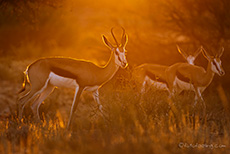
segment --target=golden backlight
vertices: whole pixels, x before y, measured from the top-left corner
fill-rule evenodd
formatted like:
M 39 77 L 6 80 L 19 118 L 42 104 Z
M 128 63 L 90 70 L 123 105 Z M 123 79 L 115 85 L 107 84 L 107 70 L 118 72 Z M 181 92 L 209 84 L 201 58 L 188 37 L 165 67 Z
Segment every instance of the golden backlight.
M 230 76 L 229 72 L 230 42 L 230 0 L 224 0 L 0 0 L 0 150 L 0 154 L 19 154 L 23 153 L 34 154 L 74 154 L 155 154 L 186 153 L 190 154 L 201 153 L 213 153 L 217 154 L 230 153 L 230 100 Z M 67 130 L 68 121 L 75 91 L 67 88 L 57 88 L 42 102 L 38 113 L 42 120 L 36 121 L 30 107 L 32 99 L 24 109 L 22 121 L 18 117 L 18 99 L 21 95 L 17 94 L 22 84 L 23 74 L 28 65 L 42 57 L 51 57 L 55 56 L 68 57 L 90 61 L 100 66 L 104 66 L 109 59 L 111 52 L 102 39 L 103 34 L 112 44 L 116 44 L 111 33 L 111 27 L 119 44 L 123 37 L 123 27 L 127 35 L 126 56 L 128 67 L 121 69 L 116 68 L 116 72 L 107 82 L 103 82 L 97 94 L 103 107 L 102 113 L 89 92 L 83 92 L 71 124 L 71 129 Z M 190 83 L 194 87 L 201 82 L 200 76 L 195 74 L 197 70 L 204 74 L 209 60 L 202 55 L 203 50 L 212 56 L 216 55 L 220 49 L 224 50 L 221 60 L 225 75 L 221 77 L 209 71 L 210 84 L 202 94 L 206 107 L 205 113 L 200 100 L 194 105 L 196 91 L 185 90 L 181 88 L 181 93 L 172 97 L 167 90 L 160 90 L 154 87 L 155 82 L 149 82 L 148 78 L 141 73 L 153 73 L 152 78 L 160 79 L 166 83 L 172 75 L 187 73 L 185 79 L 193 76 L 195 82 Z M 172 70 L 171 74 L 165 74 L 167 67 L 178 62 L 185 62 L 182 72 Z M 186 61 L 187 55 L 193 55 L 198 49 L 202 49 L 194 61 L 195 66 L 190 66 Z M 90 74 L 90 79 L 96 81 L 99 73 L 87 73 L 79 69 L 83 75 Z M 65 71 L 66 65 L 58 65 L 63 70 L 68 73 L 75 77 L 73 67 Z M 155 70 L 143 72 L 143 69 L 152 67 L 143 63 L 160 64 L 152 66 Z M 133 79 L 134 75 L 146 81 L 140 85 Z M 33 69 L 33 75 L 43 77 L 42 71 Z M 171 82 L 175 86 L 186 85 L 182 82 Z M 46 61 L 36 68 L 46 68 Z M 153 74 L 156 72 L 164 72 L 164 76 Z M 198 67 L 192 70 L 192 76 L 187 68 Z M 31 88 L 28 83 L 23 88 Z M 29 90 L 22 93 L 25 97 Z M 36 84 L 42 80 L 35 80 Z M 217 64 L 212 62 L 212 67 Z M 100 75 L 106 76 L 107 72 Z M 122 45 L 119 50 L 123 50 Z M 34 99 L 39 98 L 39 94 Z M 49 84 L 48 80 L 44 83 Z

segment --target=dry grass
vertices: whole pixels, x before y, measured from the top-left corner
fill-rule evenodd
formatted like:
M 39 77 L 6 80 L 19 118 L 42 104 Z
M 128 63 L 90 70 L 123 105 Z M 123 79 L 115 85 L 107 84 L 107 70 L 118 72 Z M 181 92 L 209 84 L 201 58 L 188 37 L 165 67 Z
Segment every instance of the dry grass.
M 66 125 L 73 95 L 72 91 L 65 89 L 57 89 L 46 101 L 41 107 L 40 111 L 44 121 L 40 124 L 33 121 L 33 116 L 28 109 L 22 122 L 19 122 L 13 111 L 7 118 L 1 118 L 0 125 L 0 153 L 6 154 L 11 153 L 69 153 L 80 153 L 84 154 L 107 153 L 113 154 L 120 153 L 130 153 L 134 154 L 147 153 L 217 153 L 229 153 L 230 149 L 229 116 L 223 106 L 217 93 L 205 94 L 205 98 L 207 106 L 207 113 L 204 118 L 200 103 L 194 108 L 192 107 L 193 93 L 186 92 L 176 97 L 174 107 L 176 111 L 171 108 L 167 99 L 167 93 L 163 91 L 159 91 L 153 88 L 149 89 L 143 96 L 142 104 L 140 104 L 140 95 L 130 83 L 122 77 L 118 79 L 123 83 L 118 86 L 117 82 L 112 82 L 107 84 L 100 90 L 101 94 L 100 98 L 105 110 L 103 115 L 97 109 L 97 105 L 93 101 L 92 97 L 88 93 L 84 93 L 75 115 L 73 126 L 71 131 L 66 131 Z M 10 87 L 12 83 L 4 84 Z

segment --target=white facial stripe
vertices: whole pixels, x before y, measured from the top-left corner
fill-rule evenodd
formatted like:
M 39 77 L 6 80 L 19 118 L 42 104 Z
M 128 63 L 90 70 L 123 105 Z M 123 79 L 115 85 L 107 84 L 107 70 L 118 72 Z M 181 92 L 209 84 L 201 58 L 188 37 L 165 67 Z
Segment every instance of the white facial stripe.
M 189 55 L 186 60 L 187 60 L 188 63 L 192 65 L 194 65 L 195 57 L 194 57 L 190 55 Z
M 222 61 L 218 62 L 216 60 L 216 59 L 213 60 L 213 64 L 217 72 L 215 73 L 220 73 L 221 71 L 220 64 L 221 66 L 221 62 Z
M 120 48 L 116 48 L 115 50 L 115 54 L 117 58 L 116 59 L 116 64 L 122 67 L 125 67 L 123 66 L 127 64 L 125 49 L 124 50 L 124 47 L 122 52 L 118 49 Z

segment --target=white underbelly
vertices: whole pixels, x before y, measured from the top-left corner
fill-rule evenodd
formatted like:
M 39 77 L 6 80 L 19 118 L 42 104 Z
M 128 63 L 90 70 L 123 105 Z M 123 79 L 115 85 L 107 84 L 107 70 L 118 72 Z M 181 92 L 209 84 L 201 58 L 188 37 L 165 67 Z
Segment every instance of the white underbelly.
M 177 92 L 179 92 L 179 93 L 184 90 L 190 90 L 195 92 L 195 88 L 194 88 L 193 84 L 186 82 L 185 82 L 181 80 L 176 77 L 175 82 Z M 197 87 L 198 93 L 202 93 L 206 88 L 204 85 L 203 87 L 201 86 L 199 87 Z
M 168 88 L 166 84 L 165 83 L 153 81 L 152 85 L 158 89 L 163 90 L 168 90 Z
M 57 87 L 62 87 L 75 89 L 78 85 L 76 81 L 76 80 L 73 79 L 60 76 L 52 72 L 49 74 L 49 83 Z
M 175 80 L 175 82 L 178 87 L 176 87 L 182 90 L 190 90 L 194 91 L 194 88 L 192 84 L 187 82 L 185 82 L 181 80 L 176 77 Z
M 85 89 L 83 90 L 90 91 L 94 91 L 98 89 L 100 87 L 97 85 L 95 86 L 89 86 L 85 87 Z
M 161 90 L 168 90 L 168 88 L 166 84 L 165 83 L 152 80 L 148 77 L 145 78 L 145 79 L 147 83 L 148 83 L 154 87 Z
M 62 88 L 60 87 L 75 89 L 79 86 L 77 82 L 75 82 L 77 81 L 73 79 L 60 76 L 52 72 L 51 72 L 49 76 L 49 83 L 53 85 L 54 86 L 58 87 Z M 100 87 L 97 85 L 95 86 L 87 86 L 83 89 L 86 91 L 94 91 L 98 89 Z

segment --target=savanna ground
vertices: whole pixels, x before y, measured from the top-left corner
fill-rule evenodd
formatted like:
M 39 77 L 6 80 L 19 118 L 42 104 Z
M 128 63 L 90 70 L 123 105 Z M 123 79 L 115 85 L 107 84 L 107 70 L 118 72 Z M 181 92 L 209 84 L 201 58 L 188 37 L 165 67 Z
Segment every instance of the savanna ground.
M 0 143 L 0 153 L 65 153 L 134 153 L 208 153 L 230 153 L 229 110 L 224 102 L 225 94 L 220 87 L 213 90 L 209 89 L 204 95 L 207 106 L 207 113 L 204 119 L 203 114 L 202 105 L 198 104 L 193 108 L 194 93 L 190 92 L 185 92 L 175 98 L 173 106 L 168 103 L 167 92 L 157 90 L 151 87 L 144 95 L 140 105 L 140 97 L 132 80 L 126 78 L 121 74 L 116 76 L 100 90 L 101 95 L 100 99 L 104 107 L 104 114 L 100 113 L 90 93 L 83 93 L 80 103 L 74 117 L 73 127 L 70 131 L 66 130 L 66 126 L 68 119 L 74 92 L 68 89 L 56 89 L 40 108 L 40 112 L 43 122 L 39 123 L 34 122 L 29 106 L 25 111 L 23 122 L 19 122 L 16 113 L 16 101 L 17 97 L 16 92 L 20 89 L 22 77 L 19 77 L 15 74 L 21 74 L 18 68 L 22 68 L 30 61 L 20 61 L 10 63 L 2 60 L 1 66 L 7 67 L 8 63 L 8 69 L 1 68 L 4 73 L 1 82 L 1 117 L 0 130 L 1 134 Z
M 203 153 L 230 153 L 230 79 L 230 65 L 229 61 L 230 53 L 230 0 L 121 0 L 69 0 L 26 0 L 22 1 L 14 0 L 0 0 L 0 153 L 6 154 L 37 153 L 77 153 L 81 154 L 100 153 L 131 153 L 135 154 L 156 153 Z M 63 56 L 89 60 L 99 65 L 104 65 L 108 59 L 110 53 L 104 45 L 101 39 L 102 33 L 114 44 L 110 31 L 113 26 L 115 35 L 120 42 L 121 26 L 125 28 L 129 38 L 126 48 L 128 52 L 127 57 L 129 68 L 125 70 L 119 70 L 112 80 L 107 83 L 100 90 L 100 99 L 105 111 L 100 113 L 90 93 L 85 92 L 81 97 L 80 103 L 75 114 L 72 128 L 69 132 L 66 127 L 73 98 L 74 92 L 68 89 L 56 89 L 45 101 L 40 108 L 40 116 L 44 119 L 42 123 L 35 123 L 29 105 L 26 109 L 22 123 L 17 118 L 17 93 L 21 86 L 23 78 L 23 72 L 29 64 L 40 57 Z M 167 92 L 157 90 L 153 88 L 148 89 L 141 99 L 136 86 L 130 76 L 132 69 L 143 63 L 155 63 L 169 66 L 177 62 L 185 61 L 176 49 L 176 44 L 187 52 L 194 52 L 202 45 L 210 54 L 214 54 L 223 46 L 225 50 L 221 58 L 223 67 L 226 73 L 223 77 L 215 76 L 212 82 L 203 94 L 208 109 L 204 116 L 201 102 L 193 108 L 194 93 L 186 91 L 174 98 L 174 104 L 168 100 Z M 207 68 L 207 60 L 200 53 L 194 64 Z

